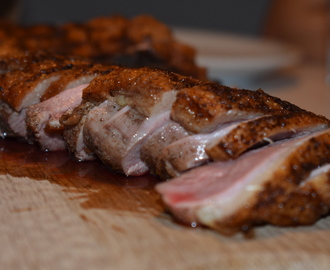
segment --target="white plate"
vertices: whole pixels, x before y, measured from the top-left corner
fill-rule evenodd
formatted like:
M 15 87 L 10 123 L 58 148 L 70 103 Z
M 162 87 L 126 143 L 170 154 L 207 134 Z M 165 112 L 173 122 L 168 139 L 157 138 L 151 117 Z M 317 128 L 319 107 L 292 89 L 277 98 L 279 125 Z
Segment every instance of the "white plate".
M 219 80 L 238 78 L 249 78 L 262 75 L 296 63 L 300 59 L 300 55 L 298 51 L 284 45 L 262 39 L 231 34 L 190 29 L 174 28 L 174 33 L 177 39 L 196 48 L 197 52 L 197 64 L 207 67 L 210 77 L 218 77 Z

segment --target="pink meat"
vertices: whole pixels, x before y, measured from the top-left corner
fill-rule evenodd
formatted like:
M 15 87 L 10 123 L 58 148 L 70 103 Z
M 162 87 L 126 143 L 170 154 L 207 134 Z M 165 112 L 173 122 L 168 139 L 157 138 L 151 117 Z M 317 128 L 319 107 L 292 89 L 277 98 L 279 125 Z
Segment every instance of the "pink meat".
M 63 128 L 59 121 L 60 117 L 67 111 L 72 109 L 80 104 L 82 99 L 82 90 L 89 84 L 84 84 L 74 88 L 66 90 L 55 96 L 47 100 L 28 107 L 26 122 L 30 131 L 33 135 L 35 139 L 39 144 L 42 150 L 57 151 L 66 149 L 66 145 L 61 132 Z

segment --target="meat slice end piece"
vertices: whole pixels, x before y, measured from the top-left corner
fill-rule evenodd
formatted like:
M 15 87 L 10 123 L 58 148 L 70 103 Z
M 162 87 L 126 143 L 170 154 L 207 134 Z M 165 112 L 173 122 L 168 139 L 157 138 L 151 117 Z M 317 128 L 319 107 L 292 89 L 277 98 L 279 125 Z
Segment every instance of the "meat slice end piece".
M 312 193 L 301 201 L 297 191 L 302 183 L 310 176 L 311 172 L 319 167 L 330 163 L 330 132 L 326 130 L 309 135 L 283 141 L 247 153 L 235 160 L 224 162 L 216 162 L 193 170 L 167 182 L 159 184 L 155 189 L 161 194 L 165 204 L 175 217 L 189 224 L 193 222 L 213 228 L 223 233 L 228 234 L 246 230 L 252 226 L 267 223 L 282 226 L 294 226 L 304 224 L 310 224 L 316 221 L 324 211 L 319 210 L 320 215 L 312 215 L 313 208 L 303 211 L 306 201 L 312 200 Z M 329 204 L 324 200 L 324 204 Z M 321 203 L 318 207 L 323 207 Z

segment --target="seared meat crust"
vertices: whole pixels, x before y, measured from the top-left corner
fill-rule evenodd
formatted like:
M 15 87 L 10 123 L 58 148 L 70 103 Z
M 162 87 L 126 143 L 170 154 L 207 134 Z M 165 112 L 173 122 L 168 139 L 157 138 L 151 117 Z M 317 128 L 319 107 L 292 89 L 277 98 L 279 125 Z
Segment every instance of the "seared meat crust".
M 204 132 L 209 132 L 213 130 L 219 125 L 228 122 L 244 119 L 254 118 L 263 115 L 285 114 L 293 112 L 297 113 L 305 111 L 300 108 L 290 103 L 266 94 L 264 91 L 260 90 L 255 91 L 232 88 L 214 83 L 207 84 L 183 89 L 177 93 L 177 97 L 173 105 L 171 115 L 173 119 L 181 124 L 185 128 L 190 131 L 195 133 Z
M 192 78 L 182 76 L 178 74 L 162 70 L 147 68 L 134 69 L 120 68 L 104 76 L 101 76 L 93 80 L 88 87 L 84 90 L 83 99 L 88 101 L 99 102 L 106 100 L 109 95 L 115 97 L 121 106 L 130 105 L 144 115 L 149 116 L 155 113 L 169 109 L 175 99 L 176 91 L 187 87 L 191 87 L 197 85 L 203 85 L 205 82 Z M 156 106 L 158 105 L 162 106 L 159 108 Z
M 70 89 L 82 84 L 88 83 L 97 76 L 107 74 L 118 68 L 117 66 L 109 66 L 97 64 L 86 63 L 84 64 L 78 65 L 74 67 L 68 72 L 63 73 L 59 79 L 50 84 L 45 94 L 41 97 L 41 101 L 46 100 L 56 95 L 66 89 Z
M 0 60 L 0 73 L 6 73 L 11 72 L 15 70 L 21 70 L 32 71 L 35 69 L 39 70 L 40 69 L 46 69 L 54 67 L 59 64 L 67 63 L 71 63 L 73 61 L 78 65 L 78 61 L 83 64 L 87 64 L 88 62 L 81 59 L 79 57 L 58 55 L 56 54 L 51 54 L 44 51 L 38 51 L 32 53 L 28 51 L 18 51 L 18 52 L 7 54 L 1 55 Z
M 329 128 L 330 121 L 324 117 L 315 115 L 309 112 L 304 111 L 297 113 L 291 113 L 283 115 L 275 115 L 258 118 L 258 119 L 245 122 L 239 125 L 227 135 L 214 140 L 206 146 L 206 151 L 212 160 L 225 161 L 230 159 L 234 159 L 238 157 L 250 148 L 267 144 L 279 140 L 293 136 L 303 132 L 313 132 L 322 129 Z
M 269 181 L 264 184 L 262 191 L 250 199 L 248 207 L 244 206 L 232 215 L 221 221 L 215 221 L 212 225 L 218 230 L 230 233 L 240 230 L 246 230 L 253 225 L 258 225 L 267 223 L 280 226 L 310 225 L 330 210 L 329 194 L 325 201 L 320 194 L 323 188 L 319 186 L 311 184 L 309 188 L 300 186 L 311 173 L 311 172 L 319 167 L 330 163 L 330 138 L 329 131 L 315 138 L 311 138 L 298 148 L 282 162 L 281 167 L 278 167 Z M 330 185 L 330 178 L 327 177 L 327 185 Z
M 31 104 L 32 103 L 25 104 L 24 100 L 25 100 L 30 93 L 31 93 L 37 97 L 30 102 L 35 103 L 40 101 L 41 96 L 44 94 L 44 90 L 46 90 L 51 83 L 59 78 L 64 71 L 70 70 L 76 67 L 75 62 L 71 61 L 47 61 L 45 62 L 39 62 L 38 68 L 36 65 L 32 70 L 15 70 L 9 73 L 1 74 L 0 77 L 0 87 L 1 91 L 0 96 L 0 100 L 1 100 L 9 105 L 17 111 L 19 111 L 23 108 Z M 45 84 L 40 91 L 40 93 L 34 94 L 35 88 L 41 83 Z M 81 66 L 81 62 L 77 62 L 77 66 Z M 45 83 L 47 79 L 51 79 L 46 84 Z

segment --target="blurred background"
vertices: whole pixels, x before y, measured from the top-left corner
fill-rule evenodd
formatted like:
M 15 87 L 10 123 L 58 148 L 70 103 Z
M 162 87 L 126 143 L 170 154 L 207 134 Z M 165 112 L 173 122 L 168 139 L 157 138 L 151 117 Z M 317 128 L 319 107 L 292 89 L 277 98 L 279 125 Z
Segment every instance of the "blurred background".
M 91 1 L 83 0 L 78 1 L 70 0 L 44 1 L 32 0 L 0 0 L 0 16 L 13 21 L 26 25 L 41 23 L 61 24 L 67 22 L 84 22 L 92 18 L 117 14 L 123 15 L 129 18 L 142 14 L 148 14 L 175 29 L 180 28 L 195 30 L 192 36 L 181 32 L 179 35 L 200 51 L 206 50 L 218 53 L 209 57 L 204 57 L 200 63 L 207 66 L 214 75 L 220 74 L 221 79 L 227 84 L 232 85 L 231 78 L 225 79 L 227 71 L 231 73 L 235 69 L 234 79 L 237 86 L 242 87 L 251 87 L 245 83 L 237 83 L 242 74 L 249 75 L 253 74 L 264 75 L 264 71 L 273 70 L 291 63 L 296 63 L 298 51 L 300 59 L 311 62 L 325 64 L 327 56 L 329 13 L 328 0 L 207 0 L 202 1 L 188 0 L 169 0 L 165 1 L 133 0 L 108 1 L 96 0 Z M 255 41 L 237 39 L 224 34 L 229 34 L 244 37 L 275 42 L 290 47 L 289 51 L 282 47 L 275 47 L 271 44 L 261 43 L 252 43 Z M 217 35 L 204 35 L 200 33 L 211 32 Z M 295 51 L 290 50 L 294 47 Z
M 204 29 L 257 37 L 265 37 L 293 45 L 301 49 L 306 57 L 310 60 L 324 61 L 328 34 L 328 0 L 229 0 L 206 0 L 202 1 L 186 0 L 177 1 L 173 0 L 162 1 L 158 0 L 153 1 L 145 0 L 123 0 L 117 1 L 95 0 L 91 1 L 85 0 L 76 1 L 72 0 L 42 1 L 34 0 L 0 0 L 0 16 L 23 24 L 46 23 L 82 22 L 94 17 L 118 14 L 131 17 L 141 14 L 149 14 L 170 26 L 191 28 L 203 30 Z
M 197 28 L 202 28 L 254 35 L 260 34 L 262 22 L 264 21 L 265 13 L 269 6 L 270 0 L 233 0 L 229 1 L 219 0 L 208 0 L 204 1 L 184 0 L 179 1 L 171 0 L 164 1 L 158 0 L 154 1 L 144 0 L 126 0 L 114 1 L 96 0 L 92 1 L 82 0 L 78 1 L 70 0 L 44 1 L 32 0 L 23 0 L 19 1 L 1 0 L 2 12 L 14 19 L 27 24 L 44 22 L 55 23 L 61 23 L 69 21 L 82 22 L 94 17 L 104 15 L 121 14 L 125 16 L 130 17 L 144 13 L 152 15 L 161 21 L 169 25 Z

